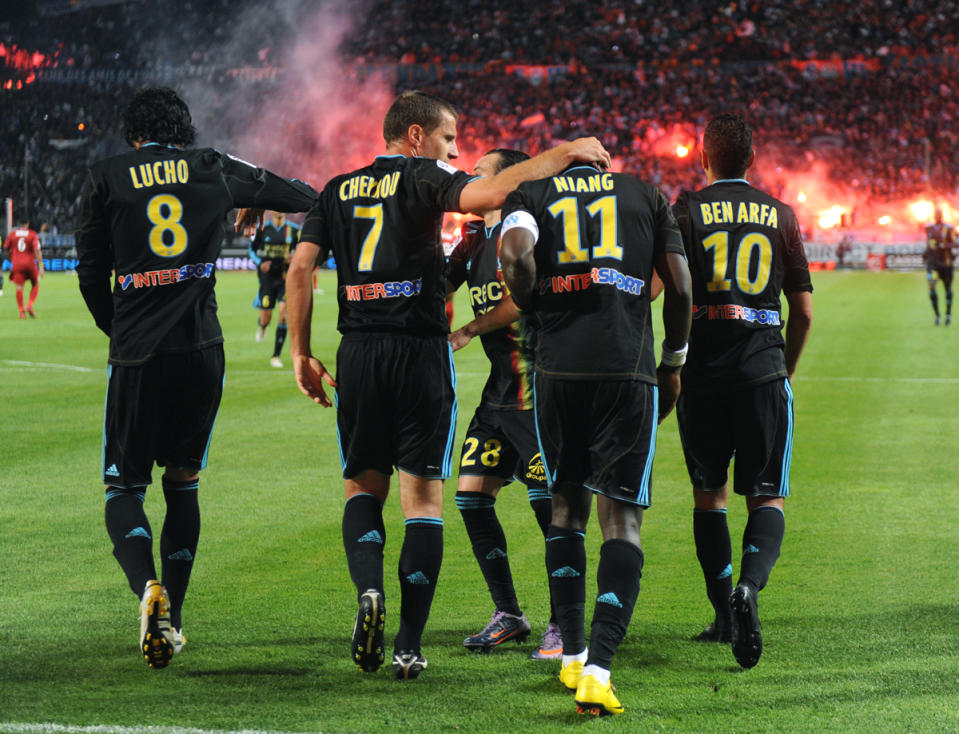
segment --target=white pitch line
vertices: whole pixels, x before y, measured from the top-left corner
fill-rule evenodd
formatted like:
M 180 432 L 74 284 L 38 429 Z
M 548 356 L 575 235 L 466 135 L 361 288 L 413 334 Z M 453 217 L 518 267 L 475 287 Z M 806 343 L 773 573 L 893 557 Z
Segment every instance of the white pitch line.
M 286 732 L 244 729 L 240 730 L 214 730 L 183 727 L 138 726 L 132 727 L 101 725 L 88 726 L 66 725 L 50 723 L 16 723 L 0 722 L 0 732 L 11 734 L 298 734 L 294 732 Z
M 50 368 L 89 373 L 100 371 L 95 369 L 81 366 L 55 363 L 35 362 L 11 360 L 3 360 L 4 363 L 15 366 L 33 368 Z

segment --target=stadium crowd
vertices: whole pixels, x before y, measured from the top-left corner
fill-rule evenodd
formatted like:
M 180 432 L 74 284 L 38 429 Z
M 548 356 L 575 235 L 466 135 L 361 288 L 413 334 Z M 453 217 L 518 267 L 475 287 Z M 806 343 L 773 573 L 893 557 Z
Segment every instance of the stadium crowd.
M 345 73 L 391 69 L 395 91 L 418 87 L 444 94 L 462 109 L 460 139 L 476 150 L 507 145 L 537 153 L 555 142 L 585 131 L 603 138 L 621 170 L 634 172 L 660 186 L 671 199 L 702 182 L 697 155 L 676 156 L 676 140 L 695 152 L 704 122 L 721 108 L 740 110 L 761 134 L 757 141 L 774 165 L 759 172 L 758 184 L 779 195 L 792 172 L 824 163 L 834 184 L 875 199 L 907 197 L 930 190 L 952 191 L 959 176 L 959 74 L 955 3 L 918 0 L 903 5 L 813 1 L 721 4 L 571 1 L 559 12 L 554 4 L 461 3 L 416 1 L 372 4 L 377 21 L 348 32 L 341 45 Z M 255 106 L 233 104 L 241 85 L 244 98 L 268 96 L 284 75 L 282 46 L 293 34 L 291 13 L 280 13 L 254 38 L 229 32 L 236 4 L 221 0 L 209 3 L 177 2 L 177 13 L 136 1 L 54 15 L 31 15 L 0 25 L 0 83 L 10 79 L 0 118 L 0 196 L 22 199 L 26 164 L 33 220 L 71 232 L 84 164 L 123 148 L 114 124 L 130 90 L 147 82 L 202 85 L 208 137 L 201 142 L 232 150 L 255 129 L 265 143 L 296 137 L 295 98 L 271 107 L 267 117 Z M 302 137 L 267 164 L 290 175 L 333 174 L 314 161 L 330 157 L 330 149 Z M 32 49 L 44 57 L 38 68 L 26 68 L 14 50 Z M 271 69 L 266 81 L 237 78 L 237 67 Z M 356 140 L 340 144 L 378 151 L 379 140 Z M 384 43 L 374 44 L 384 23 L 395 29 Z M 805 65 L 795 59 L 819 60 Z

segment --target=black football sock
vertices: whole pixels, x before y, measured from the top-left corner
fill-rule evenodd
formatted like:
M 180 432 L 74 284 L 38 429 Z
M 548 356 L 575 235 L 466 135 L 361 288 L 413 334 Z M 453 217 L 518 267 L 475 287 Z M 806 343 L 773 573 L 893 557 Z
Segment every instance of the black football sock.
M 393 643 L 395 651 L 420 651 L 422 634 L 428 618 L 442 562 L 443 544 L 443 522 L 441 518 L 421 517 L 406 519 L 405 524 L 405 536 L 399 560 L 398 574 L 400 582 L 401 597 L 400 625 Z
M 181 629 L 182 625 L 181 612 L 195 557 L 200 531 L 200 511 L 198 501 L 198 480 L 176 481 L 164 478 L 162 483 L 166 504 L 166 515 L 160 538 L 161 570 L 162 583 L 166 588 L 170 599 L 171 623 L 174 628 Z
M 113 544 L 113 552 L 128 580 L 129 585 L 139 599 L 142 595 L 147 581 L 157 578 L 152 548 L 152 534 L 150 525 L 143 508 L 145 488 L 139 488 L 131 490 L 111 486 L 106 489 L 105 519 L 107 531 Z
M 561 630 L 564 646 L 563 652 L 567 655 L 577 655 L 586 649 L 584 622 L 586 557 L 585 546 L 585 536 L 584 532 L 550 525 L 546 542 L 546 560 L 551 597 L 556 609 L 557 620 Z
M 625 636 L 639 592 L 644 556 L 640 547 L 622 539 L 612 539 L 602 543 L 597 571 L 597 594 L 592 621 L 587 665 L 594 664 L 609 670 L 616 650 Z
M 704 577 L 708 597 L 715 611 L 715 620 L 721 629 L 728 630 L 731 622 L 731 609 L 729 605 L 729 597 L 732 591 L 731 545 L 727 522 L 726 510 L 694 510 L 694 536 L 697 555 Z
M 288 324 L 278 324 L 276 328 L 274 352 L 272 356 L 279 357 L 288 332 Z
M 953 296 L 952 290 L 948 290 L 946 293 L 946 315 L 949 316 L 951 315 L 951 311 Z
M 517 616 L 521 614 L 515 592 L 508 556 L 506 539 L 501 525 L 495 512 L 495 497 L 481 492 L 458 492 L 455 496 L 456 505 L 460 512 L 472 545 L 473 552 L 486 582 L 492 599 L 497 609 Z
M 542 533 L 545 539 L 548 533 L 552 514 L 552 505 L 551 496 L 549 490 L 545 488 L 531 487 L 527 487 L 528 499 Z M 550 607 L 550 623 L 556 623 L 556 617 L 555 608 L 551 600 Z
M 784 514 L 777 507 L 758 507 L 750 513 L 743 537 L 743 552 L 739 582 L 747 584 L 758 591 L 763 589 L 768 581 L 772 569 L 779 556 L 784 533 Z
M 939 317 L 940 314 L 938 302 L 938 296 L 937 292 L 933 290 L 929 295 L 935 315 Z
M 383 551 L 385 543 L 385 531 L 382 514 L 382 504 L 374 495 L 364 493 L 352 496 L 345 504 L 342 525 L 342 532 L 348 567 L 351 578 L 357 590 L 357 599 L 370 588 L 383 592 Z

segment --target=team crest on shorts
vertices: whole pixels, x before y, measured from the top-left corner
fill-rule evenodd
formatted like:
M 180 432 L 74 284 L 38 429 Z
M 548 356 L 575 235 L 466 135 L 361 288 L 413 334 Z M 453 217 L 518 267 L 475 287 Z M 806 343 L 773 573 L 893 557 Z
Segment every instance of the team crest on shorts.
M 541 455 L 542 454 L 538 453 L 533 456 L 529 462 L 526 474 L 524 479 L 540 482 L 546 482 L 546 472 Z

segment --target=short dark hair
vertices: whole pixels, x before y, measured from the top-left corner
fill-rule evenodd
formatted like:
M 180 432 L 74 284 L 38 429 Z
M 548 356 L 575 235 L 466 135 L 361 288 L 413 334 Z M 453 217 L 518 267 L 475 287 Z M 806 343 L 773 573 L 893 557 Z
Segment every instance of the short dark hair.
M 383 126 L 383 134 L 387 145 L 404 137 L 410 126 L 416 124 L 421 126 L 427 134 L 433 132 L 442 122 L 444 112 L 450 114 L 454 119 L 458 117 L 458 112 L 452 104 L 441 98 L 418 90 L 414 90 L 403 93 L 395 99 L 385 116 Z
M 752 133 L 750 127 L 740 115 L 724 113 L 712 118 L 705 129 L 703 140 L 703 146 L 711 167 L 718 178 L 738 178 L 743 176 L 747 170 L 752 149 Z
M 495 148 L 488 151 L 485 155 L 497 154 L 499 157 L 497 166 L 494 173 L 498 173 L 508 167 L 529 159 L 531 157 L 526 153 L 518 150 L 503 148 Z
M 137 91 L 123 114 L 124 138 L 131 146 L 137 141 L 150 142 L 181 147 L 189 146 L 194 142 L 196 133 L 188 107 L 172 88 L 165 87 L 150 87 Z

